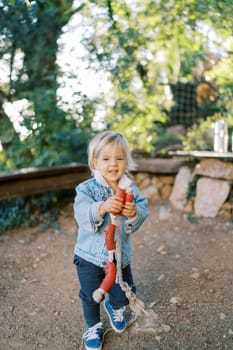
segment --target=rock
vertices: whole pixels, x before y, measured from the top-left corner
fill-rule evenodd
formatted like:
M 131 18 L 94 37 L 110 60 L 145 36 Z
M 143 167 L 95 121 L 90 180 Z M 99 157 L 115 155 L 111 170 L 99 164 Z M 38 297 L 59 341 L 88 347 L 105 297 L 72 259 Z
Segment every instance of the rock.
M 151 182 L 152 184 L 156 186 L 159 190 L 163 187 L 163 183 L 161 179 L 163 178 L 159 176 L 153 176 Z
M 200 273 L 199 272 L 195 272 L 191 274 L 190 277 L 195 280 L 199 279 L 200 277 Z
M 145 176 L 142 180 L 140 184 L 140 187 L 143 189 L 149 187 L 151 185 L 151 181 L 149 176 L 147 176 L 149 175 Z
M 190 199 L 187 203 L 184 209 L 184 212 L 187 213 L 191 213 L 193 211 L 194 203 L 194 199 Z
M 205 178 L 200 178 L 197 183 L 197 192 L 195 201 L 194 205 L 195 215 L 205 217 L 216 217 L 222 205 L 227 198 L 230 191 L 230 184 L 226 181 L 222 180 Z
M 175 179 L 174 185 L 169 199 L 174 208 L 183 211 L 186 205 L 187 201 L 186 197 L 187 197 L 189 183 L 191 182 L 192 178 L 191 171 L 187 166 L 183 166 L 179 171 Z
M 166 220 L 170 217 L 171 213 L 170 207 L 166 205 L 160 205 L 159 210 L 159 219 L 162 220 Z
M 157 303 L 156 301 L 152 302 L 148 305 L 149 308 L 153 308 Z
M 160 179 L 163 184 L 173 185 L 174 181 L 174 176 L 164 175 L 165 176 L 160 176 Z
M 142 190 L 142 184 L 145 179 L 145 178 L 149 178 L 149 175 L 145 173 L 141 172 L 143 173 L 137 173 L 134 180 L 135 184 L 141 188 Z
M 160 191 L 162 199 L 168 199 L 172 191 L 172 185 L 166 184 L 165 184 L 161 187 Z
M 151 185 L 147 187 L 142 189 L 141 191 L 143 195 L 147 198 L 150 203 L 154 203 L 156 201 L 160 199 L 160 195 L 158 190 L 155 186 Z
M 135 174 L 135 183 L 148 200 L 150 204 L 154 204 L 158 201 L 164 201 L 169 200 L 173 208 L 181 211 L 189 215 L 193 215 L 192 222 L 194 221 L 195 216 L 215 217 L 217 214 L 220 218 L 231 219 L 233 212 L 233 205 L 230 201 L 225 203 L 225 192 L 229 193 L 228 188 L 231 184 L 233 179 L 233 165 L 232 163 L 215 159 L 203 159 L 197 164 L 193 173 L 187 163 L 187 162 L 180 163 L 181 168 L 179 170 L 176 176 L 170 168 L 168 173 L 158 170 L 158 166 L 164 165 L 164 161 L 161 164 L 160 160 L 154 159 L 146 159 L 142 171 Z M 198 180 L 199 193 L 187 201 L 187 197 L 190 183 L 196 175 L 208 176 L 209 180 L 213 180 L 228 181 L 229 185 L 225 183 L 223 193 L 221 186 L 212 187 L 210 191 L 204 186 L 201 187 L 202 182 Z M 159 220 L 166 220 L 169 216 L 169 211 L 162 207 L 159 214 Z M 208 204 L 212 201 L 214 209 Z M 156 163 L 156 167 L 151 170 L 150 166 L 155 166 Z M 219 196 L 215 204 L 215 199 L 215 196 Z M 209 200 L 209 194 L 211 194 L 211 199 L 210 201 Z M 206 200 L 205 205 L 201 202 Z M 206 211 L 205 206 L 209 206 Z M 191 216 L 187 218 L 190 221 Z M 205 191 L 202 195 L 201 191 Z M 219 206 L 221 202 L 221 209 Z
M 170 299 L 170 303 L 177 306 L 181 306 L 183 302 L 183 299 L 181 297 L 175 296 Z
M 225 202 L 222 206 L 218 214 L 218 216 L 223 218 L 230 219 L 233 215 L 233 203 L 229 201 L 230 202 Z
M 200 163 L 196 165 L 194 172 L 194 175 L 200 175 L 207 176 L 212 178 L 216 178 L 228 180 L 232 181 L 233 179 L 233 163 L 224 162 L 219 160 L 213 159 L 203 159 Z
M 165 275 L 164 274 L 160 275 L 157 279 L 159 281 L 163 280 L 165 277 Z
M 157 250 L 157 252 L 161 255 L 166 255 L 167 253 L 167 252 L 164 245 L 161 245 Z

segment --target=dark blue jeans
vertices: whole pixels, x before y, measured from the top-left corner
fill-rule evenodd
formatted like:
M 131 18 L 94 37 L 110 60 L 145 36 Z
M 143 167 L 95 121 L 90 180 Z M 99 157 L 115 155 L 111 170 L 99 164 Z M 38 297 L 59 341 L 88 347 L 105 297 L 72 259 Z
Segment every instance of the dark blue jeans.
M 100 304 L 95 302 L 92 297 L 93 292 L 98 289 L 105 275 L 104 269 L 93 264 L 75 255 L 74 258 L 74 263 L 76 266 L 78 276 L 80 284 L 80 290 L 79 295 L 82 302 L 83 308 L 84 318 L 88 327 L 90 327 L 101 321 L 100 320 Z M 125 294 L 122 290 L 119 284 L 115 283 L 114 284 L 108 293 L 109 293 L 109 300 L 111 305 L 114 309 L 118 309 L 125 305 L 129 303 L 127 298 Z M 134 286 L 132 273 L 130 264 L 122 269 L 122 275 L 123 281 L 126 281 L 131 288 L 134 293 L 136 290 L 135 286 Z

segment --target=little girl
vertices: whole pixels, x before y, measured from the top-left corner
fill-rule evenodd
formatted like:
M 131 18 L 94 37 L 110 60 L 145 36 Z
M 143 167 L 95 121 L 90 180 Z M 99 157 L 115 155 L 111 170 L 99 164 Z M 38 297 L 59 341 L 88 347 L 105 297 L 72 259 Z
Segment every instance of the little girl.
M 139 228 L 148 216 L 148 202 L 128 176 L 128 172 L 134 165 L 127 140 L 120 133 L 113 131 L 105 131 L 93 138 L 89 145 L 88 161 L 93 177 L 77 186 L 74 207 L 75 218 L 78 225 L 78 233 L 77 242 L 74 249 L 74 262 L 76 266 L 80 285 L 80 297 L 82 302 L 84 318 L 86 323 L 86 331 L 83 336 L 86 350 L 102 350 L 103 332 L 103 326 L 100 317 L 100 304 L 93 299 L 93 292 L 98 289 L 105 276 L 104 268 L 108 261 L 108 252 L 105 242 L 105 231 L 111 220 L 110 212 L 122 213 L 121 229 L 121 259 L 122 279 L 127 282 L 133 292 L 137 291 L 134 285 L 130 263 L 132 258 L 131 234 Z M 109 318 L 112 328 L 119 333 L 123 332 L 126 328 L 126 321 L 124 317 L 125 306 L 129 303 L 128 299 L 118 283 L 114 283 L 108 292 L 109 298 L 104 300 L 104 308 Z M 131 187 L 134 198 L 133 202 L 124 204 L 116 194 L 117 189 Z

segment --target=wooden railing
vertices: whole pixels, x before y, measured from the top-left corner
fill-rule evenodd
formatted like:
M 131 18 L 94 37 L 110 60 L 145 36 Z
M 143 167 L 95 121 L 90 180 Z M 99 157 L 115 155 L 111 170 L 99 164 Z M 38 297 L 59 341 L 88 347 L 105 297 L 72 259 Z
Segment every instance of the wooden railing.
M 65 165 L 46 168 L 28 168 L 9 173 L 0 173 L 0 200 L 14 198 L 14 197 L 25 196 L 59 190 L 73 188 L 81 182 L 90 177 L 91 175 L 90 171 L 87 165 L 75 163 Z M 177 173 L 180 167 L 186 162 L 185 160 L 165 159 L 139 159 L 141 160 L 136 160 L 137 168 L 135 172 L 166 174 L 173 174 Z
M 204 151 L 171 151 L 167 153 L 172 156 L 182 157 L 199 158 L 201 159 L 204 158 L 223 159 L 225 161 L 233 162 L 233 152 L 222 152 Z
M 69 165 L 50 167 L 52 168 L 30 168 L 24 169 L 10 173 L 4 173 L 0 174 L 0 200 L 12 198 L 20 196 L 27 196 L 33 194 L 45 193 L 46 192 L 72 188 L 82 181 L 90 177 L 90 172 L 88 166 L 81 164 L 69 164 Z

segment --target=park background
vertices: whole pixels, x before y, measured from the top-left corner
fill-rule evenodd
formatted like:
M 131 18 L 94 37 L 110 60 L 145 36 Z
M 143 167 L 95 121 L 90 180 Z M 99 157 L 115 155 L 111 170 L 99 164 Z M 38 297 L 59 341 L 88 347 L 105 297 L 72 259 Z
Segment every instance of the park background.
M 228 123 L 228 151 L 232 150 L 233 109 L 232 105 L 233 73 L 232 1 L 149 1 L 18 1 L 0 1 L 0 31 L 1 35 L 0 56 L 0 167 L 2 174 L 26 168 L 37 168 L 87 162 L 87 145 L 91 137 L 100 130 L 109 129 L 119 130 L 128 138 L 135 157 L 168 158 L 170 150 L 203 151 L 213 151 L 213 123 L 221 118 Z M 45 195 L 26 198 L 7 199 L 1 202 L 1 230 L 14 227 L 26 221 L 28 225 L 34 224 L 39 220 L 47 220 L 48 213 L 55 212 L 54 203 L 59 203 L 59 194 L 50 192 Z M 46 213 L 36 218 L 30 214 L 35 207 Z
M 149 199 L 150 216 L 140 230 L 132 237 L 134 250 L 133 269 L 138 298 L 144 302 L 146 310 L 157 314 L 159 318 L 140 317 L 120 336 L 109 330 L 106 336 L 103 350 L 232 350 L 233 332 L 233 279 L 232 230 L 233 214 L 232 112 L 233 69 L 232 1 L 196 0 L 169 1 L 155 0 L 46 1 L 0 0 L 0 260 L 0 333 L 0 350 L 81 350 L 84 329 L 81 302 L 78 296 L 79 287 L 73 260 L 73 249 L 78 233 L 73 214 L 74 186 L 88 172 L 86 151 L 88 142 L 99 130 L 110 129 L 119 130 L 128 138 L 140 171 L 133 176 Z M 214 151 L 214 127 L 219 120 L 227 121 L 227 153 Z M 50 192 L 59 181 L 62 186 L 69 175 L 73 187 Z M 192 154 L 191 158 L 174 158 L 170 152 Z M 198 151 L 199 158 L 192 157 Z

